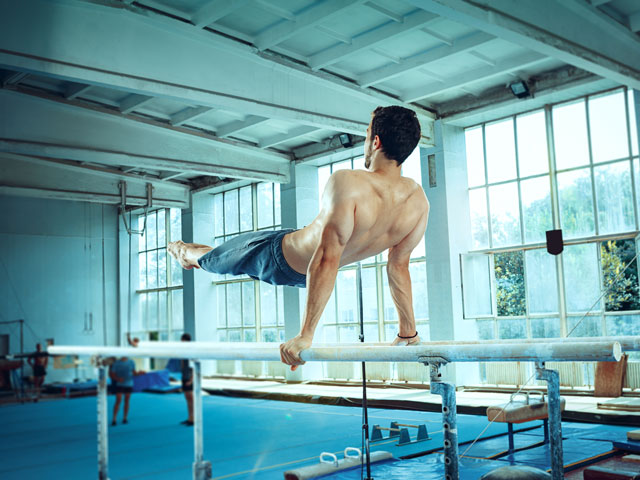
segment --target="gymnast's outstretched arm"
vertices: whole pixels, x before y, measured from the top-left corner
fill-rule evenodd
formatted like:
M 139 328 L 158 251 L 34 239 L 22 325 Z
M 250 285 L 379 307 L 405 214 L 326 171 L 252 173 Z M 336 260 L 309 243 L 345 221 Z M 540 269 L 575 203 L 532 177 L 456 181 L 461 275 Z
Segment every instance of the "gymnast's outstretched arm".
M 392 345 L 420 343 L 420 339 L 416 329 L 412 298 L 412 287 L 409 266 L 411 253 L 423 237 L 425 232 L 428 218 L 428 202 L 424 213 L 414 228 L 400 243 L 389 249 L 387 271 L 391 296 L 398 312 L 399 322 L 399 330 L 398 337 L 393 341 Z
M 281 358 L 284 363 L 291 365 L 293 370 L 303 363 L 299 356 L 300 351 L 311 346 L 315 330 L 333 290 L 343 251 L 353 232 L 355 221 L 355 202 L 353 190 L 348 187 L 346 178 L 342 175 L 334 175 L 327 186 L 328 196 L 326 203 L 326 219 L 319 243 L 311 259 L 307 273 L 307 297 L 301 333 L 280 346 Z

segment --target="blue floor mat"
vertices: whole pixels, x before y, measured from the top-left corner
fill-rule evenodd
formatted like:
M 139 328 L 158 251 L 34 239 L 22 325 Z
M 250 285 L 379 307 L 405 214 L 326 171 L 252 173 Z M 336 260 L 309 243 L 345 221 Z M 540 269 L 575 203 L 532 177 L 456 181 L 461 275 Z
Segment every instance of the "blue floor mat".
M 284 470 L 317 463 L 319 454 L 324 451 L 340 454 L 348 446 L 361 447 L 361 409 L 357 407 L 335 406 L 254 399 L 205 396 L 203 400 L 205 458 L 213 463 L 213 478 L 264 480 L 282 478 Z M 96 477 L 96 397 L 81 398 L 2 407 L 0 413 L 3 440 L 0 444 L 0 477 L 4 480 L 25 480 L 47 478 L 83 479 Z M 193 459 L 193 430 L 180 424 L 186 417 L 186 407 L 183 395 L 159 395 L 139 393 L 132 395 L 129 424 L 109 428 L 110 479 L 171 479 L 190 478 Z M 374 443 L 371 450 L 388 450 L 396 459 L 442 448 L 441 413 L 378 409 L 369 409 L 369 423 L 388 426 L 391 421 L 426 425 L 431 440 L 398 447 L 396 438 Z M 504 435 L 484 445 L 480 440 L 469 454 L 489 456 L 507 449 L 506 424 L 493 423 L 482 436 Z M 458 415 L 459 439 L 461 443 L 473 441 L 488 424 L 485 416 Z M 603 440 L 608 434 L 627 435 L 616 427 L 586 428 L 566 424 L 563 428 L 565 435 L 597 436 Z M 536 438 L 535 431 L 516 434 L 516 443 Z M 587 447 L 610 448 L 611 443 L 593 439 Z M 438 462 L 421 456 L 416 461 L 437 469 Z M 531 452 L 532 458 L 547 461 L 543 454 Z M 486 465 L 467 459 L 462 459 L 468 465 Z M 109 396 L 109 413 L 115 400 Z M 585 444 L 578 449 L 584 455 Z M 430 456 L 438 460 L 441 454 Z M 460 453 L 467 448 L 461 444 Z M 572 454 L 568 445 L 565 450 Z

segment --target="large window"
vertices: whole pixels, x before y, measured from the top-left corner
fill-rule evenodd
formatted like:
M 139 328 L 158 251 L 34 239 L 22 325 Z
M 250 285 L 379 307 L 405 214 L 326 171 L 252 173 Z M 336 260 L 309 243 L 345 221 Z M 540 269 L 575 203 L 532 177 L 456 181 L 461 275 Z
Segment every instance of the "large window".
M 482 283 L 486 288 L 465 288 L 465 317 L 477 319 L 479 338 L 494 339 L 634 334 L 639 318 L 637 247 L 635 239 L 638 232 L 638 140 L 632 92 L 620 89 L 467 129 L 466 136 L 472 245 L 475 251 L 488 255 L 489 262 L 471 258 L 463 262 L 465 284 L 474 284 L 483 268 L 488 276 Z M 561 227 L 565 243 L 564 253 L 557 258 L 548 254 L 545 247 L 545 231 Z
M 138 230 L 145 233 L 138 236 L 138 287 L 136 292 L 139 298 L 139 314 L 135 322 L 131 327 L 131 335 L 150 340 L 177 340 L 183 330 L 182 268 L 167 252 L 167 243 L 181 238 L 181 213 L 179 209 L 162 209 L 146 214 L 138 217 Z
M 365 341 L 369 342 L 392 341 L 398 332 L 398 319 L 396 310 L 390 293 L 386 271 L 387 251 L 362 261 L 363 312 Z M 321 319 L 321 325 L 316 336 L 320 342 L 357 342 L 359 333 L 359 320 L 357 310 L 356 266 L 352 265 L 340 268 L 334 289 Z M 423 340 L 429 339 L 425 252 L 424 239 L 413 252 L 410 265 L 413 293 L 413 304 L 417 327 Z M 358 157 L 320 167 L 318 173 L 320 198 L 331 173 L 342 169 L 364 169 L 364 157 Z M 403 175 L 413 178 L 417 183 L 421 184 L 419 149 L 416 149 L 413 153 L 403 164 Z
M 256 281 L 247 276 L 215 275 L 214 279 L 217 301 L 218 340 L 231 342 L 250 341 L 284 342 L 283 287 Z M 280 188 L 279 184 L 267 183 L 259 183 L 216 194 L 214 200 L 215 233 L 214 247 L 242 233 L 259 230 L 269 230 L 280 229 L 281 223 Z

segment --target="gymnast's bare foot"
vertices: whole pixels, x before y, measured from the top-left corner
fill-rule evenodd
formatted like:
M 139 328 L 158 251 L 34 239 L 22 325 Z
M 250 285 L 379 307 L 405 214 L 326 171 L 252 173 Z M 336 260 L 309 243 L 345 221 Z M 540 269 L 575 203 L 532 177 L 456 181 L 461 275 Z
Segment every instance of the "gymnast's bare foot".
M 191 243 L 185 243 L 180 240 L 176 241 L 170 242 L 167 248 L 168 252 L 178 261 L 183 268 L 189 270 L 193 268 L 200 268 L 198 261 L 199 258 L 206 253 L 212 250 L 212 247 L 204 245 Z

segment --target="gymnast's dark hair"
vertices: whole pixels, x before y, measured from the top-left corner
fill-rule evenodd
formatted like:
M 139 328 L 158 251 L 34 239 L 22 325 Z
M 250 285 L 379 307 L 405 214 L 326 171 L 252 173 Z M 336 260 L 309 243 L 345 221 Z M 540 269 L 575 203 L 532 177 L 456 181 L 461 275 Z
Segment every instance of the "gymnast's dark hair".
M 191 341 L 191 335 L 189 333 L 185 332 L 186 333 L 183 333 L 181 337 L 181 341 Z
M 415 112 L 409 109 L 399 106 L 388 106 L 386 107 L 378 107 L 374 110 L 371 126 L 371 138 L 374 139 L 376 135 L 380 138 L 383 153 L 390 159 L 396 160 L 397 164 L 401 165 L 404 161 L 413 151 L 417 145 L 420 138 L 420 125 Z

